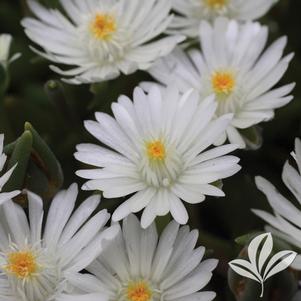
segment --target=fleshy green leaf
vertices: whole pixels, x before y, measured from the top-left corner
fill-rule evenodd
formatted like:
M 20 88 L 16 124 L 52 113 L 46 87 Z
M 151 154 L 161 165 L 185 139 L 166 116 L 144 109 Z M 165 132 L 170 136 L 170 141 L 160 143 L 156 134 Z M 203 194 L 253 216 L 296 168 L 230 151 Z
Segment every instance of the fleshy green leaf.
M 30 131 L 33 137 L 33 158 L 37 166 L 41 168 L 46 175 L 48 179 L 48 190 L 45 196 L 47 198 L 52 197 L 59 189 L 63 183 L 63 174 L 62 169 L 58 161 L 55 156 L 47 145 L 30 123 L 26 122 L 25 125 L 25 130 Z
M 246 234 L 236 238 L 235 241 L 238 245 L 243 246 L 247 245 L 251 240 L 263 232 L 252 232 L 247 234 Z
M 25 131 L 17 140 L 15 144 L 9 160 L 7 168 L 10 168 L 17 164 L 13 175 L 9 180 L 4 187 L 5 192 L 6 191 L 19 190 L 23 189 L 26 172 L 27 172 L 28 162 L 30 158 L 32 149 L 33 139 L 32 135 L 30 131 Z
M 240 130 L 240 133 L 243 137 L 246 144 L 249 149 L 256 150 L 260 148 L 262 144 L 263 140 L 262 141 L 262 136 L 260 128 L 258 126 L 254 126 L 249 128 Z

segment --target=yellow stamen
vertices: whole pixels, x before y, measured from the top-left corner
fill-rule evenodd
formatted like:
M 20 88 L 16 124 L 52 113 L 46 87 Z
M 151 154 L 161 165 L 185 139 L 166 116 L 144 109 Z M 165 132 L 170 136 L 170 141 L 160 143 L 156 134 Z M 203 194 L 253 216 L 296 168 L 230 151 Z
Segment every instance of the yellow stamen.
M 212 86 L 213 89 L 216 94 L 221 94 L 228 95 L 232 93 L 235 87 L 235 79 L 233 73 L 229 72 L 225 72 L 221 71 L 223 72 L 215 72 L 212 76 L 211 80 Z
M 18 278 L 24 279 L 32 276 L 37 272 L 38 268 L 38 264 L 37 264 L 35 255 L 30 251 L 21 251 L 19 252 L 12 252 L 7 255 L 7 264 L 4 268 L 4 270 Z
M 225 7 L 228 3 L 229 0 L 204 0 L 206 5 L 211 9 L 221 9 Z
M 92 22 L 90 27 L 91 31 L 95 38 L 102 40 L 109 40 L 114 32 L 116 32 L 117 27 L 115 18 L 112 16 L 108 14 L 97 14 Z
M 160 160 L 160 161 L 165 159 L 166 153 L 165 147 L 163 143 L 159 140 L 154 141 L 146 143 L 148 158 L 154 160 Z
M 149 301 L 152 297 L 152 293 L 147 283 L 143 282 L 144 281 L 140 281 L 138 282 L 129 284 L 127 288 L 127 299 L 130 301 Z

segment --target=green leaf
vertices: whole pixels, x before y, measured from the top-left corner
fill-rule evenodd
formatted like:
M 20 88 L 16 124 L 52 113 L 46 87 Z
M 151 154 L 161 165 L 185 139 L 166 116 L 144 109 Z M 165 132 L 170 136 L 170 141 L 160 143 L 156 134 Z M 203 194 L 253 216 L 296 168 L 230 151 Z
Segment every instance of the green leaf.
M 37 194 L 42 197 L 44 203 L 48 204 L 48 203 L 51 199 L 51 197 L 43 197 L 49 195 L 49 180 L 45 174 L 43 170 L 42 170 L 32 161 L 30 161 L 29 164 L 27 174 L 27 186 L 29 190 Z M 53 191 L 54 195 L 56 191 Z
M 60 115 L 61 121 L 63 125 L 66 125 L 66 129 L 74 133 L 74 128 L 78 126 L 81 122 L 77 114 L 72 106 L 71 98 L 67 93 L 65 88 L 61 82 L 57 80 L 50 80 L 44 85 L 44 89 L 49 99 L 55 106 Z M 64 122 L 67 121 L 69 122 Z
M 262 137 L 261 130 L 258 126 L 254 126 L 249 128 L 239 130 L 240 134 L 242 135 L 245 142 L 248 148 L 252 150 L 256 150 L 260 148 L 262 144 L 263 140 Z
M 257 231 L 255 232 L 251 232 L 247 234 L 241 236 L 235 239 L 235 241 L 238 245 L 243 246 L 244 246 L 248 245 L 251 240 L 257 236 L 264 233 L 263 231 L 259 232 L 261 231 Z
M 272 233 L 273 239 L 273 250 L 272 254 L 276 253 L 280 251 L 289 249 L 290 250 L 296 249 L 288 243 L 276 236 Z M 261 234 L 266 233 L 265 231 L 259 231 L 255 232 L 251 232 L 247 234 L 241 236 L 235 239 L 235 241 L 238 245 L 242 246 L 246 246 L 250 243 L 252 239 Z
M 17 164 L 15 169 L 13 175 L 5 185 L 4 187 L 4 191 L 20 190 L 24 187 L 24 183 L 28 165 L 28 162 L 30 158 L 32 149 L 33 139 L 32 135 L 30 131 L 25 131 L 19 139 L 15 142 L 13 150 L 9 159 L 7 168 L 10 168 Z
M 36 164 L 46 175 L 48 179 L 48 189 L 44 197 L 46 198 L 50 198 L 61 188 L 64 179 L 62 169 L 58 161 L 53 153 L 38 133 L 32 126 L 29 122 L 25 122 L 25 130 L 30 131 L 33 137 L 33 159 Z
M 17 143 L 17 141 L 15 141 L 11 143 L 4 146 L 4 153 L 9 156 L 11 156 Z
M 103 81 L 105 82 L 91 84 L 90 88 L 90 92 L 94 94 L 95 95 L 99 95 L 103 94 L 104 90 L 105 92 L 107 88 L 108 90 L 108 86 L 109 86 L 107 81 Z
M 64 89 L 62 85 L 59 81 L 55 80 L 50 80 L 44 85 L 44 89 L 49 99 L 56 107 L 62 116 L 64 118 L 70 119 L 69 118 L 69 112 Z

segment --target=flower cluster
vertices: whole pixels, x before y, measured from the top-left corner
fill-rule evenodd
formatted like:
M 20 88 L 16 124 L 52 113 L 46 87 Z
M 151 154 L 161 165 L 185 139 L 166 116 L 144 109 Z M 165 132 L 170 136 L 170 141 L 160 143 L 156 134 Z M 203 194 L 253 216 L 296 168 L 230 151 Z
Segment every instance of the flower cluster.
M 61 9 L 45 7 L 34 0 L 27 0 L 32 15 L 24 18 L 21 22 L 27 36 L 37 46 L 30 49 L 55 64 L 49 67 L 62 76 L 65 82 L 78 85 L 104 82 L 140 70 L 146 70 L 157 82 L 143 82 L 134 90 L 132 99 L 124 95 L 110 105 L 114 116 L 101 112 L 95 113 L 95 120 L 84 121 L 85 128 L 99 143 L 77 144 L 74 156 L 83 165 L 75 174 L 87 180 L 81 189 L 96 192 L 77 207 L 78 186 L 74 183 L 66 190 L 59 191 L 53 199 L 44 218 L 45 203 L 39 195 L 25 189 L 12 191 L 5 185 L 17 170 L 17 165 L 11 166 L 3 152 L 4 135 L 0 135 L 0 171 L 4 170 L 0 180 L 0 299 L 10 301 L 177 301 L 214 300 L 215 292 L 201 290 L 207 285 L 218 262 L 214 259 L 204 259 L 205 247 L 196 247 L 199 231 L 190 229 L 187 225 L 192 207 L 183 205 L 202 203 L 207 196 L 224 197 L 221 181 L 240 171 L 239 158 L 231 153 L 237 149 L 253 145 L 245 135 L 246 130 L 274 117 L 275 110 L 291 102 L 294 83 L 275 88 L 286 71 L 294 54 L 283 55 L 287 37 L 279 39 L 267 48 L 268 28 L 253 21 L 266 13 L 276 1 L 269 0 L 59 0 Z M 264 192 L 275 212 L 275 216 L 259 211 L 254 212 L 271 224 L 274 233 L 300 248 L 300 212 L 262 178 L 256 178 L 257 187 Z M 301 142 L 297 139 L 295 156 L 298 172 L 288 163 L 284 167 L 283 180 L 296 198 L 301 202 Z M 4 68 L 19 55 L 9 58 L 11 36 L 0 35 L 0 63 Z M 99 210 L 100 200 L 99 192 L 107 199 L 118 199 L 119 205 L 112 215 L 112 224 L 108 226 L 110 215 L 106 209 Z M 175 220 L 166 223 L 160 238 L 156 226 L 156 217 L 169 215 Z M 186 38 L 200 40 L 200 49 L 186 49 L 187 44 L 181 44 Z M 28 207 L 25 211 L 14 199 L 19 193 L 26 199 Z M 57 64 L 63 64 L 71 69 L 61 69 Z M 140 220 L 133 214 L 142 212 Z

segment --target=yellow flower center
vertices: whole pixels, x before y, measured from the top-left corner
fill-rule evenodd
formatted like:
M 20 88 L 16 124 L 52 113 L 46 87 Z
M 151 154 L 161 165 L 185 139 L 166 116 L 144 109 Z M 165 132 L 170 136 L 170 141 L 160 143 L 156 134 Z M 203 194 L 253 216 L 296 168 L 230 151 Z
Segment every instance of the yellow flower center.
M 147 283 L 143 282 L 144 281 L 140 281 L 138 282 L 132 283 L 128 285 L 127 290 L 127 299 L 130 301 L 149 301 L 152 297 L 152 293 Z
M 232 93 L 235 87 L 235 78 L 232 72 L 225 72 L 221 71 L 223 72 L 216 72 L 212 75 L 211 79 L 212 87 L 215 93 L 218 94 L 228 95 Z
M 115 18 L 112 16 L 108 14 L 97 14 L 94 19 L 91 23 L 90 29 L 95 38 L 102 40 L 109 40 L 114 32 L 116 32 L 117 27 Z
M 211 9 L 221 9 L 225 7 L 228 3 L 229 0 L 204 0 L 205 4 Z
M 159 140 L 154 141 L 146 143 L 148 158 L 154 160 L 164 160 L 166 156 L 166 152 L 164 144 Z
M 8 254 L 7 259 L 8 259 L 7 264 L 4 268 L 4 270 L 18 278 L 24 279 L 32 276 L 36 273 L 38 269 L 38 265 L 36 261 L 36 257 L 32 252 L 28 251 L 22 251 L 18 252 L 12 252 Z

